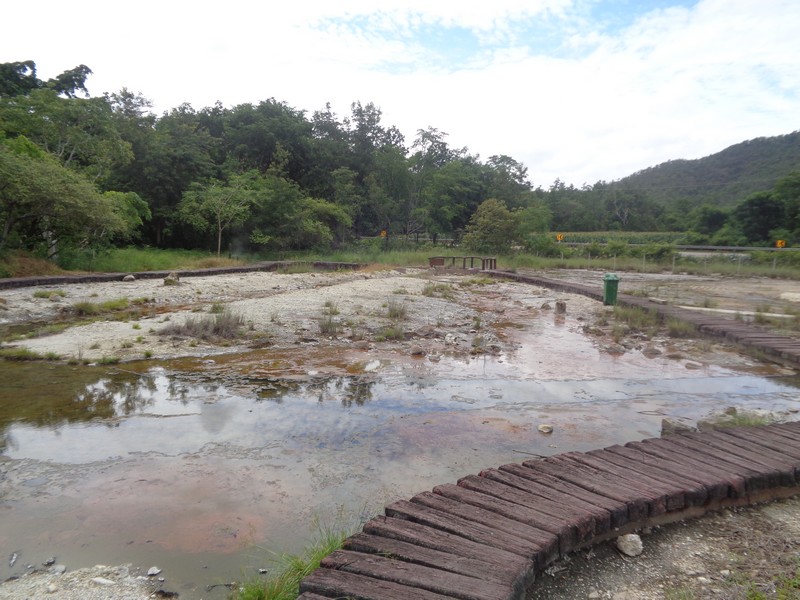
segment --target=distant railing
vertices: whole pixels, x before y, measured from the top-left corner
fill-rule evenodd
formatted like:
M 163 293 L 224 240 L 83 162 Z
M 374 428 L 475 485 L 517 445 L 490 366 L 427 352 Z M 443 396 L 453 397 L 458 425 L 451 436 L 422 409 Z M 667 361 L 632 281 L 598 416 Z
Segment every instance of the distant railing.
M 443 267 L 447 266 L 455 268 L 460 260 L 461 269 L 472 269 L 476 268 L 476 263 L 480 263 L 480 270 L 496 270 L 496 258 L 492 257 L 468 256 L 437 256 L 435 257 L 429 257 L 429 267 Z M 469 266 L 466 265 L 469 261 Z

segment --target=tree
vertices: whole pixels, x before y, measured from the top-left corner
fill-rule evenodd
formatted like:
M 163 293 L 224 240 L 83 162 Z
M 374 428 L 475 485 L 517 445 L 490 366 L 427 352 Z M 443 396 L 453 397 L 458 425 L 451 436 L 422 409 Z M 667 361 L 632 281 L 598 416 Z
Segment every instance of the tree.
M 86 97 L 90 96 L 86 87 L 86 79 L 93 72 L 85 65 L 80 65 L 72 69 L 65 71 L 56 77 L 45 82 L 39 79 L 36 74 L 36 65 L 33 60 L 5 63 L 0 63 L 0 97 L 24 96 L 36 89 L 41 89 L 45 88 L 53 90 L 58 94 L 71 98 L 76 97 L 78 91 L 82 91 Z
M 213 179 L 206 184 L 196 184 L 184 193 L 178 208 L 180 219 L 201 231 L 212 230 L 216 231 L 217 247 L 217 255 L 221 256 L 222 237 L 225 230 L 231 227 L 242 224 L 249 216 L 251 207 L 256 200 L 257 191 L 260 186 L 258 171 L 252 170 L 246 173 L 233 176 L 228 183 Z
M 41 249 L 48 258 L 56 257 L 61 248 L 96 246 L 110 243 L 113 239 L 131 235 L 138 222 L 129 212 L 131 208 L 146 217 L 146 210 L 132 198 L 109 198 L 100 194 L 94 185 L 81 174 L 66 168 L 36 145 L 22 136 L 9 140 L 0 140 L 0 249 L 12 243 L 17 247 L 32 250 Z
M 770 233 L 773 229 L 783 228 L 786 223 L 786 210 L 784 202 L 771 192 L 761 192 L 752 195 L 735 208 L 732 215 L 739 228 L 750 243 L 763 243 L 772 241 Z
M 488 199 L 481 204 L 471 218 L 463 240 L 464 245 L 474 251 L 486 253 L 496 253 L 507 252 L 517 241 L 517 220 L 514 215 L 503 202 L 496 199 Z

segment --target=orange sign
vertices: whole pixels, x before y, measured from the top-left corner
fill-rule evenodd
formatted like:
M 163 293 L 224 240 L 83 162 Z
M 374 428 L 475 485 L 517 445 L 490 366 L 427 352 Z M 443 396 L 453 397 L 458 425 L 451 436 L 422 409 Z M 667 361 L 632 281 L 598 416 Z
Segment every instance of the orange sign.
M 562 233 L 558 233 L 556 236 L 556 240 L 560 242 L 564 240 L 564 234 Z
M 380 233 L 380 237 L 383 238 L 387 237 L 387 232 L 386 230 L 382 230 Z
M 777 248 L 782 248 L 786 247 L 786 240 L 785 240 L 779 239 L 781 240 L 777 240 L 775 244 Z

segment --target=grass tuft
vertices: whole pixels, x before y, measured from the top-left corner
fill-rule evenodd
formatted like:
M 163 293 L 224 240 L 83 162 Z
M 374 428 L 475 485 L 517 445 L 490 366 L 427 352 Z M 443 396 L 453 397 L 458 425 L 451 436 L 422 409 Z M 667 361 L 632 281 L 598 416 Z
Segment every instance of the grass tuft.
M 221 313 L 199 317 L 189 317 L 182 324 L 172 323 L 160 331 L 161 335 L 173 335 L 183 337 L 191 337 L 203 340 L 212 340 L 216 339 L 229 340 L 240 338 L 242 334 L 242 329 L 245 324 L 245 320 L 243 316 L 228 309 L 224 309 Z
M 231 600 L 295 600 L 299 594 L 299 585 L 301 580 L 318 568 L 322 559 L 341 547 L 348 534 L 342 532 L 325 530 L 319 533 L 318 538 L 307 547 L 299 554 L 282 554 L 277 557 L 275 570 L 266 580 L 254 579 L 246 583 L 232 594 Z

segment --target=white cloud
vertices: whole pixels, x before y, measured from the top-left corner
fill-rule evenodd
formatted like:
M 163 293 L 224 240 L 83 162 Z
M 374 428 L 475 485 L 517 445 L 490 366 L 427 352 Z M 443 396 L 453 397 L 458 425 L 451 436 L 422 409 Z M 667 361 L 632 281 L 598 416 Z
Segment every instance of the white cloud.
M 431 125 L 450 134 L 449 142 L 483 156 L 506 153 L 527 164 L 532 181 L 546 186 L 557 177 L 576 184 L 619 177 L 668 159 L 700 157 L 745 139 L 796 131 L 800 112 L 800 6 L 795 0 L 703 0 L 691 7 L 667 7 L 644 14 L 613 30 L 590 18 L 594 4 L 579 0 L 510 0 L 451 2 L 424 0 L 302 0 L 278 5 L 230 0 L 226 3 L 141 1 L 130 6 L 75 0 L 39 2 L 33 15 L 19 3 L 3 7 L 9 21 L 27 25 L 6 29 L 0 44 L 0 61 L 34 59 L 44 79 L 83 62 L 95 70 L 88 87 L 97 94 L 126 87 L 152 98 L 160 111 L 187 101 L 198 109 L 219 100 L 227 106 L 274 97 L 311 113 L 329 101 L 341 117 L 348 114 L 351 101 L 373 102 L 383 110 L 385 123 L 398 125 L 411 143 L 417 129 Z M 443 26 L 462 28 L 475 34 L 474 55 L 456 64 L 441 64 L 442 56 L 420 32 Z M 525 26 L 537 28 L 526 37 Z

